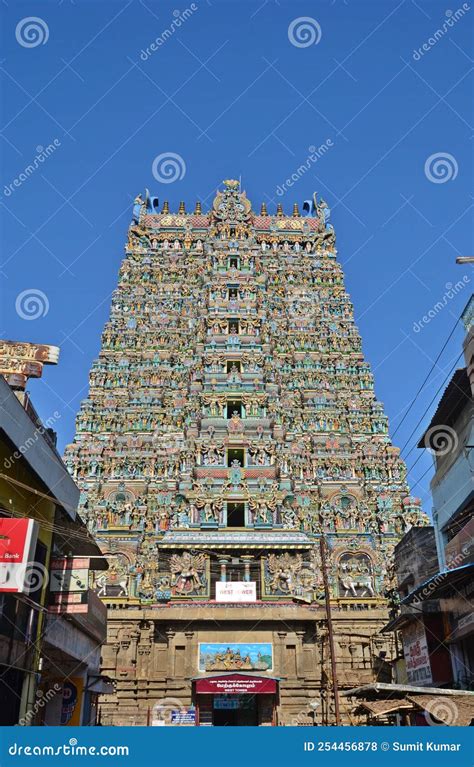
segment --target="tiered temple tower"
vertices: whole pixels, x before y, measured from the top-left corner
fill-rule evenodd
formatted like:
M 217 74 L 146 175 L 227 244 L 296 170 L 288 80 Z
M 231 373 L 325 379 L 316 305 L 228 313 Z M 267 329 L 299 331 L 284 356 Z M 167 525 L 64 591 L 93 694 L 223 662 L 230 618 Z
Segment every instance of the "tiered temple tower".
M 326 204 L 315 197 L 288 218 L 279 205 L 276 215 L 256 214 L 237 181 L 227 180 L 206 214 L 198 202 L 194 212 L 159 210 L 157 198 L 136 199 L 124 258 L 100 354 L 90 373 L 90 395 L 81 405 L 74 442 L 67 450 L 67 462 L 82 491 L 82 512 L 110 562 L 109 571 L 94 584 L 109 609 L 108 642 L 103 651 L 103 671 L 116 681 L 116 693 L 102 699 L 103 724 L 145 724 L 157 719 L 204 724 L 304 724 L 333 722 L 334 703 L 321 553 L 326 563 L 339 687 L 351 688 L 384 676 L 384 660 L 393 652 L 388 639 L 378 633 L 387 619 L 391 553 L 396 542 L 411 525 L 424 523 L 418 502 L 408 496 L 405 467 L 390 439 L 382 405 L 375 399 L 371 369 L 364 359 L 349 297 L 345 290 Z M 343 722 L 356 721 L 342 704 Z

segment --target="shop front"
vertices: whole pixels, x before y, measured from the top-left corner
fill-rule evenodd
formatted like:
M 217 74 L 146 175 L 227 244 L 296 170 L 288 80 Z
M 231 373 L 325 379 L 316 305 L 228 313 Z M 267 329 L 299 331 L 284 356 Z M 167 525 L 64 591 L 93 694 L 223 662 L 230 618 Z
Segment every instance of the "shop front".
M 196 726 L 272 726 L 276 724 L 276 709 L 278 693 L 278 680 L 272 677 L 238 673 L 231 673 L 212 676 L 200 677 L 193 680 L 195 706 L 196 704 Z

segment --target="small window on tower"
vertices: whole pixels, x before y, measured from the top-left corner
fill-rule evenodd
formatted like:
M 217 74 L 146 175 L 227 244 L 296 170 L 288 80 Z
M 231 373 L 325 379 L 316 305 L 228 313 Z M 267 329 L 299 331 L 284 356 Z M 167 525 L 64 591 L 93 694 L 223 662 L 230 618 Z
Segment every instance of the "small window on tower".
M 245 503 L 239 503 L 227 502 L 227 527 L 245 527 Z
M 228 296 L 230 300 L 237 300 L 238 298 L 238 288 L 236 287 L 230 287 L 228 291 Z
M 235 416 L 242 418 L 242 401 L 238 400 L 229 400 L 227 403 L 227 418 L 229 419 Z
M 238 320 L 232 319 L 228 321 L 228 333 L 231 334 L 236 335 L 234 334 L 239 334 L 239 324 Z
M 233 256 L 229 258 L 228 263 L 229 267 L 238 269 L 239 267 L 239 258 L 235 256 Z
M 243 468 L 245 459 L 245 452 L 243 448 L 229 448 L 227 452 L 228 464 L 229 467 L 235 467 L 239 466 Z
M 233 373 L 241 373 L 241 363 L 240 361 L 236 361 L 228 360 L 226 363 L 226 371 L 228 374 Z

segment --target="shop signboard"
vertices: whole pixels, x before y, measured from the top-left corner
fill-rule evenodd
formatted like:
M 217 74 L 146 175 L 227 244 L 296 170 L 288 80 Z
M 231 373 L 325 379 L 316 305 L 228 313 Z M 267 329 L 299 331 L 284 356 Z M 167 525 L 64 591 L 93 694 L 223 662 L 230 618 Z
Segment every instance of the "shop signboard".
M 429 653 L 425 630 L 422 623 L 418 622 L 412 624 L 403 631 L 403 644 L 406 667 L 407 679 L 410 684 L 424 685 L 428 685 L 432 684 L 432 677 Z

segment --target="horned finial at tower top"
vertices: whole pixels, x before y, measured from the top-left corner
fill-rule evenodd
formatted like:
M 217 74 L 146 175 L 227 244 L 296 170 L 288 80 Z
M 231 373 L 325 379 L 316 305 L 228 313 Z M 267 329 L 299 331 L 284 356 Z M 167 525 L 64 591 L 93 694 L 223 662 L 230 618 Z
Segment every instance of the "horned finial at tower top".
M 162 213 L 165 214 L 169 214 L 169 205 L 168 201 L 165 200 L 163 204 Z
M 281 203 L 278 203 L 277 207 L 277 211 L 276 215 L 280 217 L 284 215 L 283 210 Z
M 260 213 L 261 216 L 265 216 L 268 215 L 267 210 L 266 203 L 262 201 Z
M 296 203 L 294 203 L 293 208 L 293 217 L 300 217 L 300 213 L 299 211 L 298 204 Z
M 186 212 L 185 207 L 185 203 L 186 202 L 182 201 L 179 203 L 179 207 L 178 214 L 185 214 Z
M 228 179 L 223 181 L 224 186 L 229 189 L 239 189 L 240 185 L 240 181 L 233 179 Z
M 195 205 L 195 207 L 194 214 L 199 215 L 203 214 L 202 213 L 202 209 L 201 202 L 199 201 L 197 201 Z

